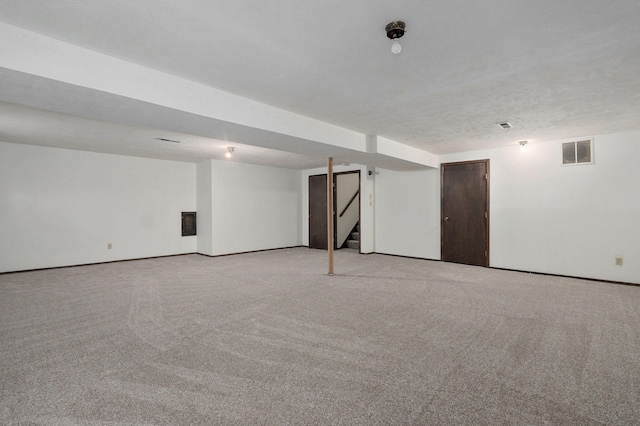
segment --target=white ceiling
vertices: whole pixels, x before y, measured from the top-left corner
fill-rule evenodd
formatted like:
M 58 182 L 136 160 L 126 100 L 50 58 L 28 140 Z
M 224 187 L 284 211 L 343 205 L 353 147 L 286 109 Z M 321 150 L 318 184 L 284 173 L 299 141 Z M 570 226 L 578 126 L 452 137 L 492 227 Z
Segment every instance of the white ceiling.
M 31 144 L 34 140 L 39 145 L 122 155 L 136 156 L 188 162 L 199 162 L 208 159 L 224 159 L 229 146 L 236 148 L 232 156 L 233 161 L 258 163 L 269 166 L 302 169 L 320 167 L 318 159 L 304 155 L 238 143 L 234 143 L 192 135 L 130 126 L 95 120 L 8 103 L 0 102 L 0 115 L 4 123 L 0 136 L 2 140 L 18 143 Z
M 368 135 L 374 134 L 437 154 L 441 154 L 505 146 L 524 139 L 534 142 L 640 129 L 640 0 L 497 0 L 381 1 L 377 0 L 251 1 L 68 0 L 0 0 L 0 19 L 6 23 L 236 94 Z M 12 128 L 0 128 L 2 141 L 30 143 L 48 133 L 47 144 L 105 152 L 105 138 L 122 141 L 108 145 L 117 153 L 194 161 L 219 155 L 208 151 L 212 145 L 229 143 L 186 134 L 172 134 L 177 139 L 187 141 L 178 147 L 148 145 L 148 138 L 157 134 L 152 127 L 109 123 L 19 106 L 21 100 L 4 96 L 0 110 Z M 256 158 L 270 157 L 265 164 L 299 168 L 319 165 L 318 153 L 267 151 L 256 152 Z M 400 19 L 408 23 L 401 55 L 393 56 L 383 28 L 389 21 Z M 514 128 L 504 131 L 494 123 L 508 120 Z M 142 146 L 133 145 L 144 136 Z

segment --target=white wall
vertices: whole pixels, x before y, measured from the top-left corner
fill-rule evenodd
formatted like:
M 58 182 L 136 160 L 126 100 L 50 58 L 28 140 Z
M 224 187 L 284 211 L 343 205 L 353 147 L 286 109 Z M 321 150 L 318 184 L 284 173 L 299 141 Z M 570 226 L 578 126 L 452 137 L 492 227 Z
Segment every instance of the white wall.
M 210 173 L 211 208 L 210 213 L 199 211 L 198 222 L 199 227 L 202 219 L 210 217 L 210 221 L 206 226 L 210 226 L 211 250 L 206 252 L 207 247 L 203 244 L 201 253 L 209 255 L 218 255 L 296 246 L 300 244 L 299 225 L 300 171 L 224 161 L 213 160 L 198 164 L 198 180 L 207 179 Z M 205 191 L 208 185 L 206 182 L 198 182 L 198 192 Z M 208 202 L 199 200 L 198 207 L 203 209 Z
M 491 159 L 490 254 L 490 266 L 505 268 L 635 283 L 640 283 L 640 191 L 638 187 L 640 172 L 637 161 L 640 156 L 640 131 L 594 136 L 594 165 L 561 166 L 561 141 L 529 144 L 527 152 L 521 152 L 518 146 L 465 154 L 442 157 L 441 162 L 486 158 Z M 624 257 L 624 266 L 615 266 L 615 257 Z
M 0 142 L 0 272 L 13 271 L 185 253 L 196 252 L 196 237 L 181 237 L 181 212 L 196 209 L 195 176 L 195 164 L 137 158 Z M 107 249 L 107 243 L 112 243 L 112 250 Z
M 596 136 L 594 144 L 595 165 L 561 166 L 561 141 L 531 143 L 525 153 L 517 145 L 496 149 L 441 156 L 440 163 L 490 158 L 490 266 L 502 268 L 634 283 L 640 283 L 640 170 L 637 164 L 640 153 L 640 131 Z M 435 259 L 440 259 L 440 198 L 439 171 L 399 172 L 380 170 L 380 175 L 376 176 L 375 243 L 377 252 Z M 615 266 L 615 257 L 624 257 L 624 266 Z
M 202 254 L 213 255 L 212 222 L 212 161 L 208 160 L 197 164 L 196 169 L 196 183 L 197 205 L 197 252 Z
M 440 180 L 439 169 L 431 169 L 422 171 L 400 172 L 378 169 L 379 174 L 375 176 L 375 242 L 376 252 L 430 259 L 440 259 Z
M 375 251 L 374 220 L 374 214 L 373 201 L 375 182 L 373 176 L 369 176 L 367 172 L 367 167 L 363 165 L 336 165 L 334 168 L 334 173 L 354 171 L 360 170 L 360 253 L 371 253 Z M 302 170 L 300 183 L 301 187 L 301 203 L 300 207 L 301 215 L 300 227 L 301 237 L 301 245 L 309 246 L 309 197 L 308 193 L 309 185 L 309 176 L 323 174 L 327 174 L 327 167 L 322 168 Z

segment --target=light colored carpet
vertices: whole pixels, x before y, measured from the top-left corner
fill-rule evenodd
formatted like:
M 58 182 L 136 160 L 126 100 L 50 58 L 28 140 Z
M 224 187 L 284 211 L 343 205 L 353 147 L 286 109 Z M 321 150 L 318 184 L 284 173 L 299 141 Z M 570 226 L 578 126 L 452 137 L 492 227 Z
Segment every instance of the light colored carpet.
M 326 251 L 298 248 L 214 258 L 194 255 L 0 275 L 0 424 L 82 425 L 177 424 L 265 425 L 314 424 L 338 425 L 503 424 L 638 424 L 640 420 L 640 288 L 636 287 L 378 255 L 365 256 L 346 250 L 336 251 L 336 276 L 326 276 Z

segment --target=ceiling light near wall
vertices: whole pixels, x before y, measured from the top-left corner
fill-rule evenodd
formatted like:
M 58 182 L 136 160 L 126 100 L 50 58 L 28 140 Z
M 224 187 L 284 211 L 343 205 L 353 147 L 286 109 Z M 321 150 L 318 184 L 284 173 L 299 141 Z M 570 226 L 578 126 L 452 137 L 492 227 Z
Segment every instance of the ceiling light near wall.
M 519 141 L 518 143 L 521 147 L 521 151 L 523 151 L 523 152 L 527 150 L 527 145 L 528 141 L 524 140 L 525 141 Z
M 228 147 L 227 149 L 227 153 L 225 155 L 226 158 L 231 158 L 234 151 L 235 151 L 235 147 Z
M 398 39 L 404 35 L 406 26 L 405 22 L 401 21 L 393 21 L 386 25 L 385 30 L 388 38 L 392 40 L 393 42 L 391 49 L 392 53 L 397 55 L 402 52 L 402 47 Z

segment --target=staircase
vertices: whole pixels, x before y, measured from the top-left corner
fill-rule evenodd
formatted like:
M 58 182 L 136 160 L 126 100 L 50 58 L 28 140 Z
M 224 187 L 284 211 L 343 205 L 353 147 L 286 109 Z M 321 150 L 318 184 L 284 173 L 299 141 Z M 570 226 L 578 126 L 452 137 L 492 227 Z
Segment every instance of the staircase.
M 350 234 L 343 247 L 354 249 L 358 249 L 359 251 L 360 245 L 360 240 L 359 223 L 357 223 Z

